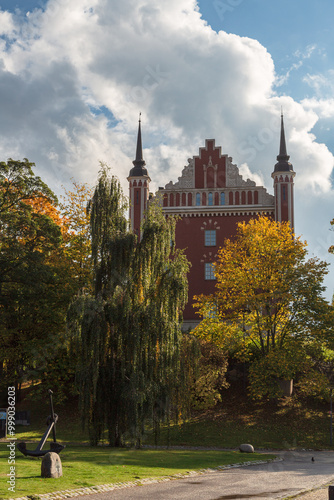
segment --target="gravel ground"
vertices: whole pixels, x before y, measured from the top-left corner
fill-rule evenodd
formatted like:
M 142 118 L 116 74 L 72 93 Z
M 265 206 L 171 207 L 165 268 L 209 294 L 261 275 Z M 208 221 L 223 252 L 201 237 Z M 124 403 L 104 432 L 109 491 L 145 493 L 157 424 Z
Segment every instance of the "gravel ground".
M 297 498 L 301 500 L 328 500 L 329 495 L 328 492 L 328 485 L 327 487 L 321 488 L 305 494 L 298 497 Z

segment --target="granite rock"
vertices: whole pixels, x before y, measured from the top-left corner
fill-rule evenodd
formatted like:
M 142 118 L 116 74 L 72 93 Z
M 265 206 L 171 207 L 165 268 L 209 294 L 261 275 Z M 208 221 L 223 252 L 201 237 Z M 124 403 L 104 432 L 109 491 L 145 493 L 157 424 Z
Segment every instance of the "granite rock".
M 239 448 L 239 449 L 241 452 L 250 453 L 254 453 L 254 447 L 250 444 L 241 444 Z
M 54 452 L 49 452 L 44 455 L 42 460 L 41 467 L 41 477 L 46 478 L 58 478 L 62 476 L 62 466 L 60 458 L 58 454 Z

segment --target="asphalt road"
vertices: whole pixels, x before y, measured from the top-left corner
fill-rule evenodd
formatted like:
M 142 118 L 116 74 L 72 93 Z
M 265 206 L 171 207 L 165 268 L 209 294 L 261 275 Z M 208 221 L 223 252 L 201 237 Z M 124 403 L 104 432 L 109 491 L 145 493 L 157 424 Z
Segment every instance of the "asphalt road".
M 286 498 L 310 491 L 325 485 L 334 483 L 334 452 L 287 451 L 289 452 L 275 452 L 282 461 L 272 462 L 267 464 L 248 466 L 226 470 L 209 472 L 181 479 L 115 490 L 108 492 L 86 496 L 87 500 L 197 500 L 261 499 Z

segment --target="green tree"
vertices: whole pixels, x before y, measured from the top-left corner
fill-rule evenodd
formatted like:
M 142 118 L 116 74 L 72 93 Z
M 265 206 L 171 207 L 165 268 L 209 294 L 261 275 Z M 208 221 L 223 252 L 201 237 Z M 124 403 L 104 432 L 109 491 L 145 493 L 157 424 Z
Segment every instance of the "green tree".
M 93 194 L 93 189 L 86 184 L 81 184 L 74 181 L 73 186 L 71 190 L 65 190 L 65 195 L 61 197 L 63 202 L 60 205 L 61 214 L 63 218 L 63 223 L 66 229 L 63 235 L 63 250 L 64 264 L 66 275 L 74 280 L 72 284 L 73 291 L 72 295 L 85 291 L 92 292 L 93 270 L 91 255 L 90 226 L 90 218 L 86 210 L 88 202 Z
M 221 396 L 224 390 L 230 386 L 226 379 L 226 374 L 228 363 L 228 358 L 226 353 L 215 345 L 206 341 L 200 340 L 200 346 L 201 356 L 195 365 L 197 369 L 193 375 L 193 380 L 188 384 L 191 408 L 196 409 L 205 410 L 213 407 L 219 402 L 221 402 Z M 194 355 L 192 355 L 190 361 L 194 366 Z
M 199 336 L 213 342 L 244 360 L 252 361 L 251 377 L 253 395 L 276 395 L 278 391 L 277 378 L 293 378 L 299 370 L 308 370 L 299 361 L 305 358 L 306 347 L 312 343 L 328 344 L 332 339 L 331 308 L 322 295 L 324 289 L 323 280 L 327 270 L 327 264 L 315 258 L 306 260 L 306 244 L 294 236 L 288 224 L 274 222 L 264 216 L 239 225 L 237 236 L 233 241 L 227 240 L 223 248 L 219 250 L 215 270 L 217 280 L 215 293 L 210 296 L 198 296 L 196 305 L 203 320 L 194 332 Z M 263 372 L 267 378 L 263 384 Z
M 39 177 L 35 177 L 32 169 L 34 165 L 27 160 L 0 162 L 0 332 L 0 357 L 1 385 L 14 384 L 18 387 L 22 381 L 27 368 L 37 364 L 47 345 L 54 347 L 53 337 L 60 320 L 58 310 L 59 296 L 57 288 L 57 277 L 53 266 L 49 259 L 50 254 L 58 248 L 61 242 L 61 229 L 49 214 L 55 215 L 53 209 L 58 200 L 48 187 Z M 44 209 L 36 209 L 40 204 Z
M 57 209 L 57 220 L 52 213 L 52 219 L 56 220 L 62 231 L 62 240 L 59 246 L 49 257 L 49 263 L 53 266 L 57 279 L 56 289 L 58 298 L 57 311 L 61 320 L 58 325 L 58 333 L 53 338 L 53 348 L 44 351 L 44 357 L 40 357 L 35 370 L 29 374 L 42 383 L 34 387 L 34 394 L 45 393 L 45 387 L 50 385 L 54 388 L 58 402 L 67 400 L 77 394 L 77 390 L 75 382 L 75 374 L 77 355 L 73 350 L 70 334 L 66 326 L 67 310 L 74 296 L 80 293 L 90 293 L 93 286 L 89 220 L 86 210 L 87 204 L 92 195 L 93 190 L 85 184 L 81 184 L 74 181 L 72 188 L 68 190 L 64 189 L 65 193 L 61 198 L 62 202 Z
M 151 203 L 142 226 L 141 241 L 128 229 L 128 222 L 125 217 L 126 203 L 119 184 L 115 177 L 109 178 L 107 168 L 103 167 L 92 199 L 88 206 L 91 224 L 92 255 L 94 267 L 94 296 L 82 295 L 72 305 L 69 311 L 68 319 L 71 330 L 76 336 L 79 361 L 78 378 L 80 385 L 82 419 L 88 423 L 91 442 L 97 445 L 104 427 L 108 429 L 109 445 L 120 446 L 128 435 L 140 446 L 145 422 L 148 418 L 158 430 L 160 420 L 169 419 L 172 403 L 177 404 L 180 385 L 180 353 L 182 336 L 180 326 L 183 308 L 187 299 L 187 276 L 188 264 L 183 254 L 174 249 L 175 220 L 171 218 L 165 219 L 159 207 Z

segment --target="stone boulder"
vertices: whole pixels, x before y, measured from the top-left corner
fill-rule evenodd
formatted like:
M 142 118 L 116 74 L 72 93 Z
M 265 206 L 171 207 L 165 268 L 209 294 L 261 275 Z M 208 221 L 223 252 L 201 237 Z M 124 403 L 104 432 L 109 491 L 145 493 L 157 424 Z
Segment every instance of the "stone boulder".
M 62 466 L 60 458 L 58 454 L 54 452 L 47 452 L 43 457 L 41 465 L 41 477 L 46 478 L 58 478 L 62 476 Z
M 250 444 L 241 444 L 239 448 L 240 451 L 246 453 L 254 453 L 254 447 Z

